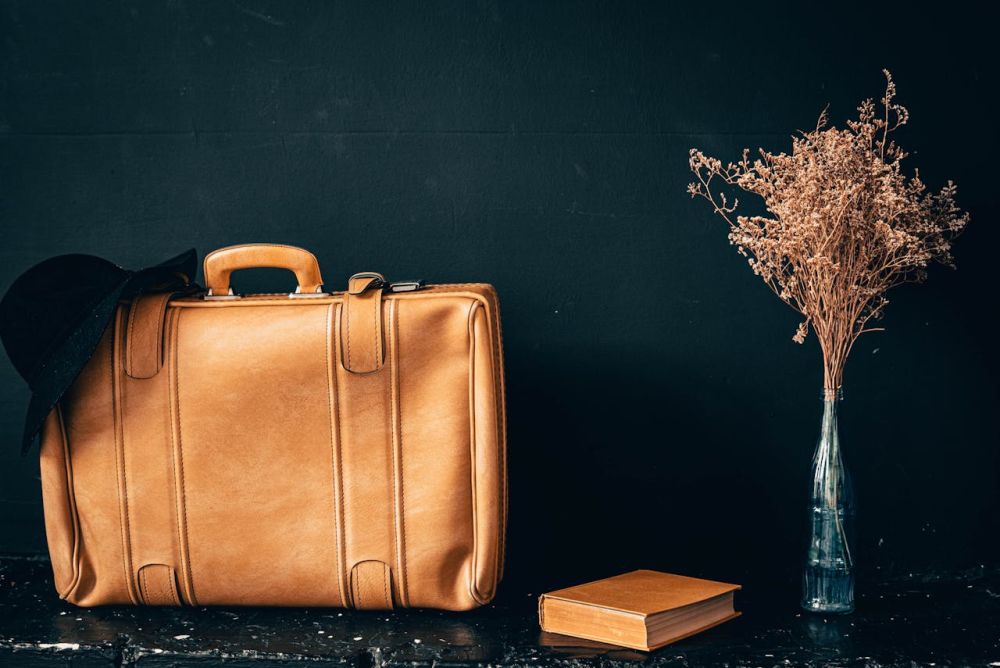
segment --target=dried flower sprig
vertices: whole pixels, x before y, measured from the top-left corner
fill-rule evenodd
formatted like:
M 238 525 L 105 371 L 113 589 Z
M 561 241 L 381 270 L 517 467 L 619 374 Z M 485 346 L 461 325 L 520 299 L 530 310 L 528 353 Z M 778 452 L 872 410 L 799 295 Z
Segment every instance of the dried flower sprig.
M 792 340 L 803 343 L 811 326 L 816 335 L 824 358 L 824 388 L 830 392 L 841 388 L 845 363 L 855 341 L 861 334 L 880 329 L 871 325 L 885 313 L 887 291 L 899 283 L 924 281 L 929 263 L 936 262 L 953 267 L 952 240 L 966 227 L 970 216 L 955 205 L 956 186 L 950 181 L 937 193 L 928 192 L 917 171 L 911 176 L 904 175 L 901 164 L 908 154 L 894 142 L 892 134 L 909 120 L 908 110 L 895 102 L 896 89 L 890 73 L 884 69 L 887 85 L 879 109 L 870 98 L 859 104 L 857 120 L 848 121 L 844 129 L 828 126 L 827 111 L 822 112 L 814 129 L 793 137 L 791 155 L 760 150 L 753 161 L 747 148 L 738 162 L 725 164 L 692 148 L 689 163 L 697 181 L 688 185 L 690 196 L 704 198 L 730 226 L 729 240 L 779 298 L 804 316 Z M 761 197 L 768 215 L 739 215 L 739 201 L 722 191 L 727 185 Z

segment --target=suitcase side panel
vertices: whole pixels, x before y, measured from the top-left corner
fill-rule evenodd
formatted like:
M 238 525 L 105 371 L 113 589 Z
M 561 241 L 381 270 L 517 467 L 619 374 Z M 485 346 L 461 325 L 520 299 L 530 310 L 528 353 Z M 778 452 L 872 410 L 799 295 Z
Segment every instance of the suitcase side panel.
M 337 562 L 338 530 L 335 511 L 334 456 L 330 422 L 330 380 L 328 362 L 333 306 L 304 304 L 280 309 L 258 306 L 211 309 L 181 309 L 171 347 L 174 376 L 177 465 L 182 548 L 191 601 L 207 605 L 343 605 Z
M 498 385 L 496 376 L 493 332 L 486 307 L 481 304 L 472 310 L 469 321 L 470 359 L 471 455 L 475 470 L 472 481 L 473 499 L 476 510 L 474 515 L 475 547 L 472 589 L 472 595 L 480 603 L 492 601 L 500 576 L 505 494 L 504 484 L 505 465 L 501 442 L 498 405 Z
M 474 548 L 474 511 L 470 483 L 474 471 L 470 459 L 469 366 L 468 315 L 476 303 L 473 299 L 449 297 L 398 300 L 398 316 L 393 330 L 397 356 L 399 409 L 401 540 L 404 547 L 401 571 L 406 600 L 410 606 L 466 610 L 479 604 L 470 594 Z

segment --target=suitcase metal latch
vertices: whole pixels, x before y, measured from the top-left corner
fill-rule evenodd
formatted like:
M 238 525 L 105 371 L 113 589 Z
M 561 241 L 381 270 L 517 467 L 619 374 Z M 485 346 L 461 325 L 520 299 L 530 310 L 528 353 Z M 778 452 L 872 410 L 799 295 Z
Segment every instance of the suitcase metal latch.
M 393 282 L 388 285 L 388 291 L 392 293 L 398 293 L 415 291 L 423 288 L 425 284 L 423 280 L 413 280 L 411 281 L 407 281 Z

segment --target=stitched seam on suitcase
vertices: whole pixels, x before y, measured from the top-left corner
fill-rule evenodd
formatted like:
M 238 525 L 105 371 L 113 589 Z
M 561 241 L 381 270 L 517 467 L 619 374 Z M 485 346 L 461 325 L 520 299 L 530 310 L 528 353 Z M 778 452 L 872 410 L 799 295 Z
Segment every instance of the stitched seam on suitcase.
M 505 395 L 503 380 L 504 369 L 502 358 L 502 329 L 500 325 L 500 310 L 498 302 L 494 299 L 494 311 L 496 335 L 496 339 L 493 344 L 492 356 L 495 364 L 494 375 L 496 421 L 497 419 L 497 452 L 500 493 L 500 502 L 498 510 L 498 533 L 494 590 L 498 587 L 504 564 L 508 498 L 507 491 L 506 451 L 506 416 L 504 407 Z
M 139 579 L 142 598 L 144 603 L 148 605 L 150 600 L 148 589 L 148 578 L 145 572 L 140 572 Z
M 298 300 L 289 299 L 287 291 L 279 293 L 259 293 L 243 296 L 240 300 L 226 301 L 206 301 L 202 299 L 186 297 L 174 300 L 171 305 L 180 308 L 236 308 L 265 306 L 284 307 L 296 307 L 301 306 Z M 495 291 L 491 291 L 489 296 L 466 290 L 453 290 L 447 289 L 469 287 L 492 288 L 491 284 L 441 284 L 427 286 L 425 289 L 398 294 L 383 294 L 383 300 L 397 300 L 467 297 L 479 300 L 485 304 L 494 304 Z M 315 299 L 315 305 L 345 303 L 344 292 L 324 293 L 323 297 Z
M 387 609 L 393 609 L 389 584 L 390 582 L 391 572 L 388 565 L 383 564 L 383 590 Z
M 389 436 L 388 455 L 390 474 L 391 497 L 390 501 L 393 544 L 393 555 L 398 561 L 399 545 L 397 507 L 396 501 L 397 473 L 395 455 L 396 438 L 395 419 L 395 407 L 393 401 L 393 371 L 391 361 L 391 351 L 389 351 L 389 369 L 387 374 L 382 374 L 386 377 L 385 392 L 388 408 L 386 412 L 387 432 Z M 387 310 L 388 324 L 391 333 L 393 312 L 393 307 L 390 303 Z M 379 298 L 379 306 L 376 312 L 376 318 L 382 317 L 382 305 L 381 298 Z M 376 337 L 379 331 L 376 327 Z M 391 336 L 389 344 L 391 345 Z
M 402 431 L 400 423 L 401 409 L 399 391 L 399 302 L 394 300 L 389 302 L 390 306 L 389 338 L 390 344 L 387 351 L 390 369 L 391 408 L 394 452 L 393 451 L 395 516 L 394 529 L 398 524 L 396 549 L 397 569 L 399 574 L 397 592 L 401 605 L 410 606 L 407 588 L 407 569 L 405 548 L 406 542 L 405 506 L 404 485 L 405 477 L 403 469 Z
M 378 366 L 378 344 L 377 340 L 379 332 L 379 327 L 378 322 L 381 315 L 381 297 L 379 294 L 376 298 L 376 305 L 374 309 L 372 309 L 373 319 L 373 335 L 372 364 L 376 369 Z
M 72 463 L 67 433 L 61 407 L 58 403 L 54 409 L 56 413 L 57 421 L 60 431 L 66 477 L 66 493 L 73 539 L 71 558 L 72 576 L 68 585 L 64 592 L 60 592 L 60 598 L 67 599 L 72 595 L 79 584 L 81 576 L 80 556 L 79 552 L 80 532 L 78 512 L 76 505 Z
M 345 544 L 346 528 L 346 514 L 344 510 L 344 503 L 345 499 L 344 490 L 342 458 L 343 454 L 340 427 L 342 423 L 341 405 L 338 383 L 336 387 L 335 404 L 337 455 L 337 467 L 336 472 L 338 484 L 337 494 L 339 499 L 340 517 L 338 524 L 340 570 L 338 576 L 342 591 L 344 580 L 347 576 L 346 571 L 346 548 Z M 341 363 L 341 352 L 340 347 L 341 337 L 340 326 L 344 305 L 338 304 L 336 310 L 335 320 L 336 324 L 333 339 L 333 345 L 336 346 L 334 363 L 331 369 L 331 382 L 336 383 L 337 365 Z M 351 607 L 345 594 L 344 607 Z
M 170 496 L 168 501 L 172 504 L 172 527 L 177 540 L 177 552 L 173 555 L 179 571 L 171 581 L 171 587 L 178 606 L 184 605 L 184 601 L 178 589 L 177 577 L 184 577 L 183 545 L 181 541 L 180 528 L 180 517 L 177 467 L 174 439 L 174 407 L 172 403 L 173 384 L 175 375 L 170 352 L 173 340 L 173 327 L 175 319 L 180 318 L 180 311 L 167 312 L 166 307 L 164 311 L 163 360 L 165 368 L 161 370 L 167 374 L 166 394 L 164 398 L 168 406 L 166 413 L 166 429 L 170 439 L 170 454 L 169 458 L 170 474 Z
M 179 528 L 177 480 L 177 466 L 172 449 L 173 435 L 170 374 L 169 363 L 167 356 L 170 334 L 171 318 L 180 316 L 180 311 L 169 312 L 169 302 L 164 305 L 163 310 L 161 336 L 161 372 L 167 375 L 163 399 L 167 405 L 167 410 L 163 413 L 165 433 L 170 440 L 171 450 L 168 454 L 169 474 L 166 502 L 170 511 L 170 528 L 177 537 L 176 550 L 170 549 L 172 559 L 170 585 L 175 604 L 179 606 L 184 606 L 184 600 L 179 591 L 178 577 L 183 577 L 182 562 L 179 554 L 182 548 L 179 539 Z
M 176 576 L 172 572 L 169 580 L 171 595 L 172 595 L 176 605 L 180 606 L 182 602 L 177 589 L 176 582 Z
M 346 330 L 345 335 L 347 342 L 347 368 L 352 371 L 353 367 L 351 357 L 351 337 L 350 333 L 351 327 L 351 321 L 353 309 L 349 306 L 349 302 L 345 300 L 344 307 L 346 310 L 347 315 L 346 322 Z
M 121 361 L 122 311 L 120 307 L 116 312 L 110 363 L 112 398 L 113 425 L 115 444 L 116 487 L 119 510 L 119 522 L 122 552 L 122 561 L 126 591 L 133 605 L 139 605 L 138 592 L 134 591 L 134 578 L 131 566 L 131 547 L 130 543 L 127 492 L 127 482 L 125 478 L 124 447 L 121 380 L 118 367 Z
M 135 524 L 134 517 L 134 508 L 135 504 L 131 502 L 128 481 L 128 472 L 126 434 L 125 420 L 129 414 L 126 404 L 126 374 L 124 367 L 120 368 L 116 366 L 114 373 L 119 385 L 117 394 L 119 417 L 121 421 L 121 473 L 123 484 L 123 494 L 125 510 L 125 530 L 127 539 L 128 551 L 127 557 L 129 585 L 135 588 L 137 571 L 135 567 L 135 559 L 132 548 L 132 528 Z M 141 598 L 141 594 L 137 591 L 137 598 Z
M 177 528 L 180 554 L 186 592 L 190 605 L 197 605 L 193 584 L 188 543 L 186 500 L 186 493 L 184 481 L 184 466 L 180 422 L 179 383 L 179 365 L 177 352 L 179 333 L 180 310 L 174 316 L 172 321 L 171 352 L 171 367 L 172 373 L 170 380 L 173 386 L 171 394 L 173 400 L 171 404 L 171 439 L 176 462 L 175 479 L 178 524 Z
M 494 434 L 495 440 L 494 445 L 497 456 L 497 488 L 500 495 L 497 506 L 497 534 L 494 548 L 493 576 L 491 586 L 491 593 L 495 595 L 499 584 L 500 560 L 500 547 L 502 543 L 504 504 L 505 495 L 503 486 L 505 477 L 501 460 L 502 454 L 502 440 L 499 416 L 494 414 Z M 502 373 L 495 360 L 495 347 L 493 343 L 492 330 L 487 308 L 484 311 L 487 337 L 490 347 L 490 359 L 493 366 L 491 381 L 494 387 L 494 411 L 496 411 L 498 391 L 496 387 L 497 383 L 498 373 Z
M 130 305 L 129 311 L 128 324 L 126 334 L 126 346 L 125 367 L 129 370 L 134 370 L 133 352 L 133 334 L 138 302 L 140 298 L 136 297 Z
M 340 463 L 338 426 L 334 407 L 335 401 L 334 388 L 336 369 L 333 363 L 333 356 L 332 348 L 334 344 L 332 333 L 333 325 L 333 319 L 337 311 L 332 303 L 327 310 L 325 347 L 326 351 L 328 402 L 328 410 L 330 425 L 330 446 L 331 460 L 330 469 L 332 481 L 331 498 L 333 509 L 333 530 L 335 542 L 337 567 L 336 578 L 342 606 L 347 608 L 347 602 L 343 579 L 342 544 L 343 540 L 340 534 L 342 500 L 338 502 L 339 491 L 342 487 L 342 483 L 338 479 L 338 468 Z
M 170 298 L 170 294 L 164 294 L 160 298 L 157 304 L 157 319 L 154 331 L 154 341 L 153 345 L 154 357 L 154 374 L 162 369 L 163 354 L 164 334 L 163 328 L 165 323 L 166 311 L 169 305 Z
M 496 396 L 498 451 L 498 462 L 500 466 L 500 479 L 501 493 L 499 515 L 499 530 L 497 546 L 497 586 L 504 570 L 505 558 L 505 548 L 508 514 L 507 448 L 504 372 L 503 357 L 503 339 L 501 318 L 499 302 L 494 291 L 492 300 L 495 336 L 492 353 L 496 367 L 494 380 Z
M 469 583 L 469 592 L 473 600 L 481 604 L 483 600 L 478 588 L 478 549 L 480 539 L 478 521 L 479 511 L 477 481 L 478 474 L 477 463 L 477 450 L 475 404 L 475 359 L 476 343 L 473 323 L 476 310 L 479 305 L 478 301 L 472 300 L 467 317 L 467 333 L 469 338 L 468 381 L 469 422 L 470 482 L 470 496 L 472 512 L 472 560 L 471 575 Z

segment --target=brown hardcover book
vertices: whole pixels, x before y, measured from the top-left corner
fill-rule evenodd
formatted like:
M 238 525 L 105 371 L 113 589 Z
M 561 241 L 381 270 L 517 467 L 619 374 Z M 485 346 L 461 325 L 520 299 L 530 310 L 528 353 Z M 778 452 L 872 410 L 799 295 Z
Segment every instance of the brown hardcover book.
M 637 570 L 628 573 L 544 594 L 539 598 L 539 620 L 543 631 L 579 637 L 646 651 L 654 650 L 722 623 L 740 615 L 734 608 L 734 592 L 742 586 L 647 570 Z

